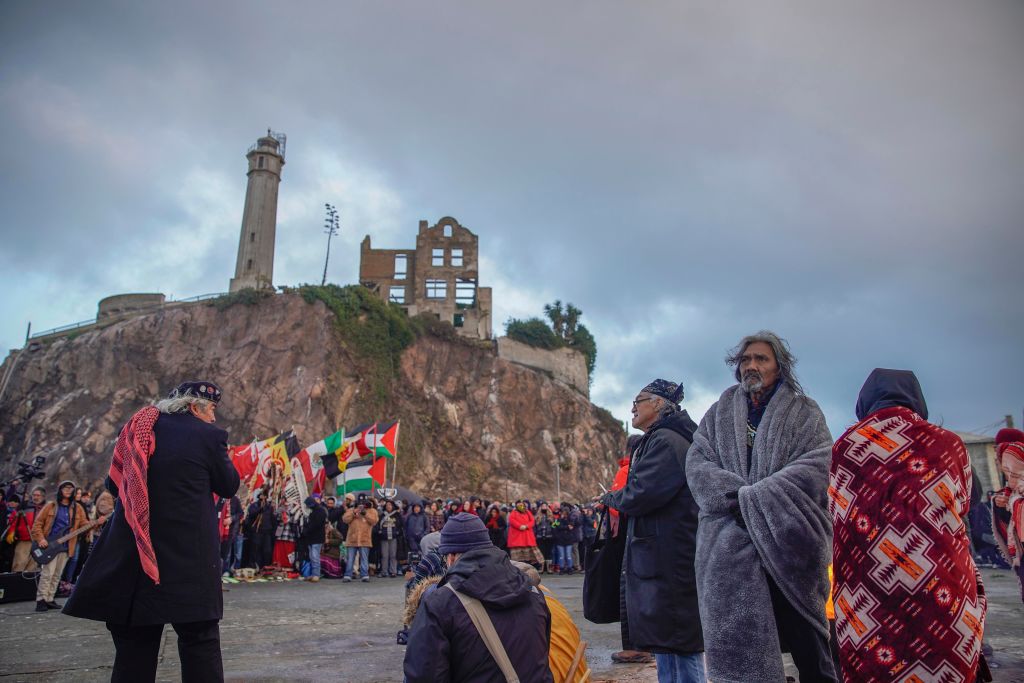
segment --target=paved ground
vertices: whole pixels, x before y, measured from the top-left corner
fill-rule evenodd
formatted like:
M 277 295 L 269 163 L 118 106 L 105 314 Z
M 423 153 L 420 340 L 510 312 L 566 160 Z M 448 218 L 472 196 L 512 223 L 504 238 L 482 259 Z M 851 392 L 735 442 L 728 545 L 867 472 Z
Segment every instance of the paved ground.
M 225 618 L 221 625 L 226 676 L 233 681 L 400 681 L 404 648 L 395 644 L 403 596 L 401 580 L 380 579 L 367 584 L 326 581 L 315 584 L 297 582 L 232 585 L 225 595 Z M 108 681 L 113 653 L 110 639 L 102 624 L 66 617 L 57 613 L 36 614 L 33 602 L 0 605 L 0 681 Z M 1024 682 L 1024 610 L 1015 579 L 1008 572 L 984 571 L 990 604 L 987 642 L 993 646 L 996 681 Z M 582 579 L 578 577 L 551 578 L 545 582 L 567 606 L 590 645 L 587 655 L 597 681 L 656 681 L 653 666 L 612 665 L 609 655 L 620 648 L 618 624 L 594 625 L 582 619 L 580 599 Z M 158 680 L 180 681 L 174 632 L 166 630 Z

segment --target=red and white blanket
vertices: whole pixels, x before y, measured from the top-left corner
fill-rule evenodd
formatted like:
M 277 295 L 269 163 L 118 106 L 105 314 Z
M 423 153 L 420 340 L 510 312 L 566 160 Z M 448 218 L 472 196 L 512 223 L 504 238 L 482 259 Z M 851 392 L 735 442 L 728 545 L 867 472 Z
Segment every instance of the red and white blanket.
M 834 592 L 837 633 L 845 679 L 864 682 L 973 683 L 978 666 L 987 604 L 980 577 L 972 559 L 967 531 L 961 518 L 969 509 L 971 478 L 968 455 L 962 441 L 956 435 L 930 423 L 906 407 L 892 407 L 880 409 L 849 429 L 834 445 L 828 500 L 834 526 Z

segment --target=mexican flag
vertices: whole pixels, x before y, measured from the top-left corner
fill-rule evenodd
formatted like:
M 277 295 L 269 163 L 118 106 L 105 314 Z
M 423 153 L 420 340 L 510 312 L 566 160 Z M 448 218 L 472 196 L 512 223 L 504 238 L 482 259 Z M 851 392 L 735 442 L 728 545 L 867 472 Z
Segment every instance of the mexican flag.
M 348 464 L 342 480 L 337 487 L 337 495 L 343 495 L 349 492 L 372 490 L 374 485 L 383 486 L 385 482 L 385 473 L 386 459 L 373 460 L 369 459 L 362 459 Z

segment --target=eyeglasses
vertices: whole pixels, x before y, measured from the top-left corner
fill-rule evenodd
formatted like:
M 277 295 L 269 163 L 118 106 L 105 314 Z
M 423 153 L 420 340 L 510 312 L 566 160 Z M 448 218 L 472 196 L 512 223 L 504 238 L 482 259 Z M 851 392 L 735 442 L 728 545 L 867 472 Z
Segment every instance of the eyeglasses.
M 653 397 L 645 397 L 647 398 L 643 398 L 635 399 L 633 400 L 632 404 L 634 407 L 643 402 L 653 400 Z

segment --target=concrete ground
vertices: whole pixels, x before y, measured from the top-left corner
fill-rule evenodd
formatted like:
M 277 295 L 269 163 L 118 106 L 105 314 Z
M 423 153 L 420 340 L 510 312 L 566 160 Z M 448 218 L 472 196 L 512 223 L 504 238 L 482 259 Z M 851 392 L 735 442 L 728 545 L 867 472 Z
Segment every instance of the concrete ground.
M 395 643 L 404 598 L 401 579 L 376 579 L 367 584 L 332 581 L 236 584 L 225 595 L 225 617 L 221 627 L 226 678 L 232 681 L 401 681 L 404 648 Z M 114 648 L 102 623 L 69 618 L 55 612 L 35 614 L 33 602 L 0 605 L 0 681 L 108 681 Z M 1024 610 L 1015 578 L 1006 571 L 984 570 L 985 581 L 990 600 L 986 641 L 995 649 L 991 660 L 996 681 L 1024 682 Z M 581 576 L 545 578 L 545 582 L 566 605 L 590 645 L 586 654 L 596 681 L 656 681 L 654 666 L 611 664 L 610 655 L 619 649 L 619 624 L 595 625 L 582 619 Z M 180 681 L 175 635 L 169 627 L 165 632 L 158 677 L 160 681 Z

